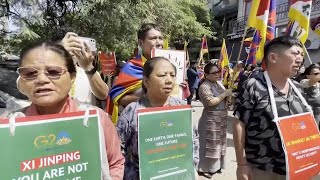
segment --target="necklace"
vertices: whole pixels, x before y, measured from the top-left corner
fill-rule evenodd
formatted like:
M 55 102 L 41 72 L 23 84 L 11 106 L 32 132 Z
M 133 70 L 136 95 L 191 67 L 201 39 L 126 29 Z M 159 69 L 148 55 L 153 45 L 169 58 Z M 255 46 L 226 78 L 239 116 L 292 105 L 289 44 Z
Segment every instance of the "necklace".
M 283 93 L 279 90 L 280 89 L 275 86 L 277 88 L 272 90 L 274 90 L 274 92 L 275 92 L 281 97 L 285 99 L 288 99 L 289 98 L 289 94 L 291 90 L 290 86 L 287 91 L 287 93 Z
M 280 89 L 276 84 L 272 83 L 272 84 L 276 89 L 273 88 L 273 89 L 276 93 L 282 97 L 286 97 L 286 99 L 289 95 L 290 88 L 291 88 L 287 80 L 285 87 L 283 88 L 286 88 L 286 86 L 289 86 L 286 91 L 286 93 L 282 93 L 280 90 Z

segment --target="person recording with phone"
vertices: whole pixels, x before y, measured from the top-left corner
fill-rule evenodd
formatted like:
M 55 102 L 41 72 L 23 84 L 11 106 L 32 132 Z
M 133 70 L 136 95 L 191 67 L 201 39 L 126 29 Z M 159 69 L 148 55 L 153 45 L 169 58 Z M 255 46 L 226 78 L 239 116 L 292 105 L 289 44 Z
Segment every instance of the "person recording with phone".
M 81 37 L 75 33 L 71 32 L 67 32 L 63 38 L 59 38 L 53 39 L 61 44 L 72 56 L 73 60 L 76 65 L 77 72 L 75 81 L 69 93 L 72 98 L 76 99 L 80 102 L 89 104 L 96 105 L 96 101 L 95 97 L 101 100 L 106 100 L 108 95 L 109 89 L 107 85 L 103 80 L 100 75 L 97 71 L 97 67 L 94 61 L 94 54 L 96 51 L 95 42 L 93 39 Z

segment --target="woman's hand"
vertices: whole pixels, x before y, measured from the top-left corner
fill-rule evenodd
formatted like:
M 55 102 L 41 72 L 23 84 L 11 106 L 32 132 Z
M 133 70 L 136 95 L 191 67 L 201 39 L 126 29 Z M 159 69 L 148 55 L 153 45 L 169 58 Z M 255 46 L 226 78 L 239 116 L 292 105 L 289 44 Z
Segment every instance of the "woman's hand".
M 187 82 L 183 82 L 178 85 L 181 86 L 183 89 L 187 87 Z
M 78 62 L 79 66 L 85 70 L 85 71 L 89 71 L 93 69 L 94 67 L 93 65 L 94 57 L 87 44 L 78 39 L 78 35 L 77 34 L 72 32 L 68 32 L 62 40 L 61 42 L 63 46 L 73 57 L 76 62 Z
M 83 45 L 81 41 L 77 38 L 78 36 L 77 34 L 72 32 L 68 32 L 64 37 L 61 42 L 62 46 L 72 55 L 72 52 L 75 51 L 80 52 L 83 47 Z
M 232 93 L 232 89 L 228 89 L 224 92 L 225 96 L 226 97 L 227 97 L 231 95 Z
M 80 67 L 84 69 L 85 71 L 89 71 L 93 69 L 94 67 L 93 63 L 94 59 L 94 57 L 87 44 L 85 42 L 84 44 L 85 48 L 82 48 L 80 52 L 78 51 L 73 51 L 74 56 L 75 56 Z
M 237 180 L 252 180 L 252 168 L 248 165 L 241 165 L 237 167 L 236 176 L 237 174 Z

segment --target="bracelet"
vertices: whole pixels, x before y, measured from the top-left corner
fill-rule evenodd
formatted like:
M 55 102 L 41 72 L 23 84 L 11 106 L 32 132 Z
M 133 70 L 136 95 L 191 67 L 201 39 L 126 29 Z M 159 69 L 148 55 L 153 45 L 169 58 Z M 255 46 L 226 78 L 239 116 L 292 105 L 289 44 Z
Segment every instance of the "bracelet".
M 94 64 L 94 65 L 93 69 L 89 70 L 90 71 L 86 71 L 84 72 L 88 75 L 94 75 L 96 72 L 98 67 Z

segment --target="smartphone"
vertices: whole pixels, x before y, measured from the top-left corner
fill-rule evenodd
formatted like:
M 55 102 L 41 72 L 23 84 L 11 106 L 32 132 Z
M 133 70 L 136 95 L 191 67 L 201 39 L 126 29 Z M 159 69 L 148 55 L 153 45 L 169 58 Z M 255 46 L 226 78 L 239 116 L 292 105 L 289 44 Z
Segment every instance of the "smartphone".
M 87 44 L 89 48 L 90 51 L 97 51 L 96 44 L 96 43 L 95 39 L 90 38 L 86 37 L 78 37 L 81 42 L 82 40 L 82 42 Z M 84 44 L 83 45 L 84 47 Z

